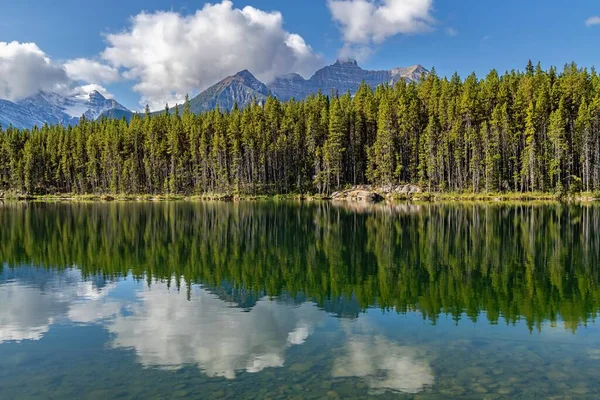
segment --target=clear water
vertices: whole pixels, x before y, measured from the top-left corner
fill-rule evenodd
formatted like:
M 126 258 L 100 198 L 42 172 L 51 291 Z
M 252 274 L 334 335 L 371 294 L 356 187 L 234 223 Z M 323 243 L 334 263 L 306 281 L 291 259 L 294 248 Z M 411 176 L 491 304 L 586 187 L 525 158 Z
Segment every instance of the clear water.
M 142 203 L 80 204 L 6 203 L 0 209 L 0 399 L 51 398 L 104 399 L 115 398 L 399 398 L 430 399 L 463 398 L 600 398 L 600 335 L 594 319 L 600 306 L 600 208 L 594 206 L 538 205 L 408 205 L 342 208 L 331 204 L 247 203 Z

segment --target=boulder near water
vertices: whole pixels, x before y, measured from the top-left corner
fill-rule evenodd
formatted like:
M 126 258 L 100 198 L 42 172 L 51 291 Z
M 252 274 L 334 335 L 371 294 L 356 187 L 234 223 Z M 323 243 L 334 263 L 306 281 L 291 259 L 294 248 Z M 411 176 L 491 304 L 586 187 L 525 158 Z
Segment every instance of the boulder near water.
M 352 189 L 333 193 L 332 200 L 337 201 L 355 201 L 362 202 L 375 203 L 385 200 L 382 196 L 375 192 L 366 190 L 358 189 Z

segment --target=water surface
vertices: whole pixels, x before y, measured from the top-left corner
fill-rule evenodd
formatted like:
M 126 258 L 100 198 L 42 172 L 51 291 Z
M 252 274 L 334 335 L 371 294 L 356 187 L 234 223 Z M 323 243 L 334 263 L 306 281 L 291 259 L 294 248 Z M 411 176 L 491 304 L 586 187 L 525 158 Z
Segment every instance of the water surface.
M 7 203 L 0 206 L 0 399 L 25 398 L 337 398 L 598 398 L 600 394 L 600 336 L 594 320 L 600 307 L 600 208 L 588 205 L 530 204 L 502 205 L 394 205 L 341 207 L 330 204 L 254 203 L 111 203 L 73 204 Z

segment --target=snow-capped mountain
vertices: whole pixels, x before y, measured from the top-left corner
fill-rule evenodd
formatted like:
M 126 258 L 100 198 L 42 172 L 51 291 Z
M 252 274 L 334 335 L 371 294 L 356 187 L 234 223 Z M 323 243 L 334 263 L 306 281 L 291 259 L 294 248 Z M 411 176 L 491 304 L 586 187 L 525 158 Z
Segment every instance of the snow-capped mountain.
M 5 128 L 10 125 L 19 128 L 31 128 L 36 125 L 41 126 L 45 123 L 51 124 L 73 125 L 78 123 L 82 115 L 87 119 L 94 120 L 105 114 L 109 114 L 119 110 L 121 114 L 127 114 L 132 112 L 114 100 L 106 98 L 96 90 L 89 93 L 68 96 L 46 91 L 40 91 L 35 94 L 17 102 L 12 102 L 5 100 L 0 100 L 0 123 Z
M 43 125 L 44 121 L 31 113 L 31 111 L 14 103 L 7 100 L 0 100 L 0 126 L 6 128 L 9 126 L 20 128 L 30 127 L 36 125 Z
M 217 83 L 190 100 L 191 111 L 197 113 L 213 109 L 218 106 L 222 110 L 231 110 L 236 103 L 242 109 L 253 101 L 264 102 L 270 94 L 284 101 L 293 98 L 300 100 L 319 91 L 327 95 L 333 90 L 341 94 L 349 91 L 354 94 L 362 81 L 374 88 L 382 83 L 392 85 L 401 80 L 416 81 L 429 72 L 419 64 L 411 67 L 374 71 L 362 69 L 355 60 L 347 59 L 319 69 L 309 80 L 293 73 L 278 77 L 266 85 L 258 80 L 249 71 L 244 70 Z M 86 119 L 95 120 L 103 115 L 109 118 L 129 118 L 134 114 L 116 101 L 105 97 L 97 91 L 66 96 L 50 92 L 41 91 L 16 103 L 0 99 L 0 124 L 5 128 L 11 125 L 18 128 L 30 128 L 34 126 L 41 126 L 45 123 L 51 124 L 73 125 L 78 123 L 81 116 L 85 115 Z M 184 106 L 178 105 L 181 112 Z

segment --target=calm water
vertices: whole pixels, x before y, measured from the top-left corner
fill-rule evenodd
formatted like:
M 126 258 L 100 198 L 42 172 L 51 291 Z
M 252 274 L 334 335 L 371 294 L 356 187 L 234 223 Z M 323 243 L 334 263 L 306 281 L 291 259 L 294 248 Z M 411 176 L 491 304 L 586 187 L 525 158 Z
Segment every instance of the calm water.
M 179 203 L 157 204 L 114 203 L 110 204 L 2 204 L 0 208 L 0 398 L 258 398 L 516 398 L 598 398 L 600 394 L 600 333 L 595 321 L 600 305 L 600 208 L 593 206 L 535 205 L 409 205 L 344 208 L 329 204 L 227 203 Z

